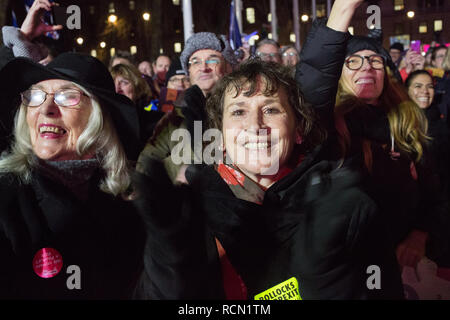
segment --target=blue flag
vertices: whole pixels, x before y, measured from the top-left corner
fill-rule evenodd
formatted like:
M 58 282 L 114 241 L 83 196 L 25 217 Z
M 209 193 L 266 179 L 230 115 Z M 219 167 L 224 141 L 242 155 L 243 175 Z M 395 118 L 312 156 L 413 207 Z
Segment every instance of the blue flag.
M 235 12 L 235 8 L 234 1 L 231 2 L 230 17 L 230 23 L 229 34 L 230 44 L 233 50 L 236 50 L 242 46 L 242 41 L 240 32 Z

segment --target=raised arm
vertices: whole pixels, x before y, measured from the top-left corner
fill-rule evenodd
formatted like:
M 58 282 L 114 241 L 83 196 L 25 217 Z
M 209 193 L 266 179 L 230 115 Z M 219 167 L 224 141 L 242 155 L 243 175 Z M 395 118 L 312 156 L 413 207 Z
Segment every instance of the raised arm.
M 44 22 L 43 18 L 45 13 L 51 10 L 52 7 L 60 5 L 59 4 L 45 0 L 41 0 L 39 1 L 34 1 L 33 5 L 31 6 L 23 23 L 20 29 L 10 26 L 4 26 L 2 29 L 3 38 L 5 46 L 11 49 L 15 57 L 27 57 L 37 62 L 45 58 L 48 53 L 40 46 L 33 41 L 48 32 L 60 30 L 64 27 L 61 25 L 49 25 Z
M 347 42 L 350 36 L 347 30 L 353 15 L 356 9 L 364 0 L 336 0 L 333 6 L 328 22 L 316 20 L 311 31 L 308 35 L 302 50 L 300 62 L 297 67 L 296 75 L 296 79 L 305 97 L 306 101 L 313 105 L 321 118 L 321 122 L 329 129 L 334 127 L 334 107 L 338 84 L 345 58 L 346 48 Z

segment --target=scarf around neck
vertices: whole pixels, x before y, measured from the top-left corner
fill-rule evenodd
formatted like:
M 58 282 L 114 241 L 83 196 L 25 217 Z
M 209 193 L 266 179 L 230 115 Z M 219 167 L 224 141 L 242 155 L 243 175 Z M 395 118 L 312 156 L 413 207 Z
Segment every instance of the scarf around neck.
M 234 164 L 225 164 L 221 163 L 215 166 L 215 169 L 237 198 L 258 204 L 262 204 L 263 202 L 265 193 L 267 189 L 251 179 L 247 176 Z M 305 158 L 304 154 L 296 152 L 293 157 L 294 161 L 289 165 L 282 168 L 276 178 L 277 182 L 293 171 Z
M 36 156 L 35 161 L 35 171 L 53 181 L 61 184 L 68 188 L 77 198 L 84 200 L 88 198 L 89 184 L 91 179 L 100 167 L 100 163 L 98 159 L 74 160 L 52 161 L 39 159 Z

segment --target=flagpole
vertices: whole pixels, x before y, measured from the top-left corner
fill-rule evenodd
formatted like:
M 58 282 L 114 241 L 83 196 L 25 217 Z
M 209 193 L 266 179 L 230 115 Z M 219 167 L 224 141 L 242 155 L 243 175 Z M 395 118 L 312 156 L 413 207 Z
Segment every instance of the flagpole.
M 243 32 L 242 15 L 242 9 L 243 7 L 242 0 L 235 0 L 235 7 L 236 17 L 237 19 L 240 32 Z
M 331 12 L 331 0 L 327 0 L 327 14 L 328 18 Z
M 194 33 L 194 29 L 192 11 L 192 5 L 191 0 L 182 0 L 183 17 L 184 29 L 184 40 L 186 44 L 187 39 Z
M 293 0 L 293 12 L 294 32 L 296 41 L 295 42 L 295 46 L 298 52 L 300 52 L 300 23 L 299 18 L 300 20 L 299 13 L 299 4 L 298 0 Z
M 270 0 L 270 8 L 272 20 L 271 23 L 272 35 L 272 39 L 276 41 L 278 41 L 277 24 L 276 5 L 276 0 Z
M 311 3 L 311 15 L 313 22 L 316 18 L 316 13 L 317 15 L 316 6 L 316 0 L 312 0 Z

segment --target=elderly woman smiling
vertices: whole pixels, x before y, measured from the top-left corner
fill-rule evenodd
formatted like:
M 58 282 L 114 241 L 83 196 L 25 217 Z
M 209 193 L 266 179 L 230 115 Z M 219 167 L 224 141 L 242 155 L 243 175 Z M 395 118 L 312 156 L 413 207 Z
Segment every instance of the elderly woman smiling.
M 139 219 L 129 201 L 125 201 L 130 179 L 128 160 L 134 160 L 137 154 L 138 130 L 136 111 L 128 98 L 114 93 L 114 84 L 108 70 L 96 58 L 72 53 L 66 53 L 59 56 L 45 67 L 23 58 L 14 59 L 0 71 L 2 95 L 7 97 L 2 106 L 11 108 L 20 96 L 21 103 L 16 113 L 11 148 L 0 157 L 0 250 L 5 256 L 0 267 L 0 298 L 76 299 L 114 299 L 130 297 L 139 269 L 144 234 Z

